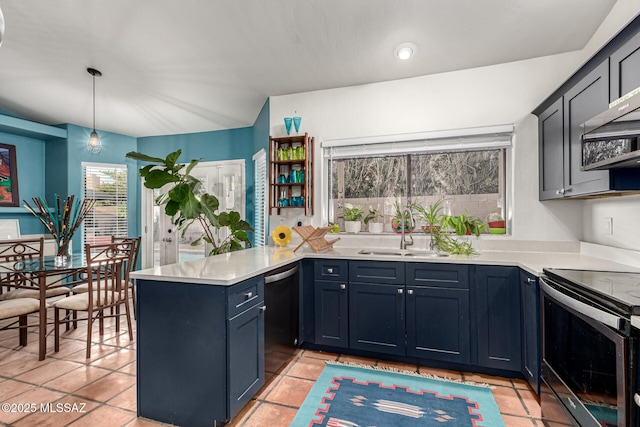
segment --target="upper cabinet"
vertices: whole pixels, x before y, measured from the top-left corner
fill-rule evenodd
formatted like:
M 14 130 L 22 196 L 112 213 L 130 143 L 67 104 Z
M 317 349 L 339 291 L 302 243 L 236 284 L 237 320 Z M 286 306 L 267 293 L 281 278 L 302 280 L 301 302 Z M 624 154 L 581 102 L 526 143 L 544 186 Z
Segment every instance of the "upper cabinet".
M 304 215 L 313 215 L 313 146 L 314 138 L 305 133 L 301 135 L 282 137 L 270 137 L 270 168 L 269 213 L 275 210 L 279 215 L 281 209 L 304 209 Z
M 609 171 L 582 171 L 582 134 L 580 125 L 608 108 L 609 100 L 609 82 L 608 77 L 609 69 L 606 60 L 592 71 L 564 95 L 564 187 L 562 191 L 563 195 L 569 196 L 603 192 L 609 190 Z
M 640 191 L 640 177 L 636 169 L 584 170 L 583 165 L 581 124 L 609 109 L 609 103 L 632 90 L 640 87 L 640 19 L 637 19 L 624 30 L 579 70 L 539 107 L 533 113 L 538 115 L 539 145 L 539 200 L 546 200 L 570 197 L 590 197 L 611 194 L 618 195 L 625 191 Z
M 638 33 L 610 56 L 609 67 L 610 65 L 610 101 L 613 101 L 633 90 L 640 87 L 640 33 Z

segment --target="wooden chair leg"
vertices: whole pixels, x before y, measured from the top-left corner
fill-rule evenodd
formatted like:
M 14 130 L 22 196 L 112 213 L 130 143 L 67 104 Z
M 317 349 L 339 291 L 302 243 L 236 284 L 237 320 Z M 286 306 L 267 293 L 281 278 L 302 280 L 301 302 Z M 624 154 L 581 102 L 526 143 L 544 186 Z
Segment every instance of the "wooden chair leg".
M 101 310 L 99 312 L 99 332 L 100 336 L 103 336 L 104 334 L 104 312 L 105 311 Z
M 120 305 L 117 305 L 115 308 L 116 318 L 115 316 L 116 323 L 115 330 L 116 328 L 116 333 L 119 333 L 120 331 L 120 313 L 121 315 L 120 309 Z
M 69 319 L 70 317 L 70 310 L 65 310 L 65 319 Z M 71 326 L 69 322 L 66 322 L 65 325 L 65 330 L 68 331 L 70 330 L 70 326 Z
M 87 315 L 88 319 L 87 320 L 88 327 L 87 336 L 87 344 L 86 355 L 86 359 L 89 359 L 91 355 L 91 341 L 93 318 L 93 313 L 88 311 Z
M 129 337 L 132 342 L 133 339 L 132 326 L 130 309 L 128 300 L 126 300 L 125 303 L 125 313 L 127 321 L 128 327 Z
M 59 350 L 59 324 L 60 320 L 59 317 L 59 310 L 58 308 L 54 308 L 54 352 L 58 352 Z
M 22 346 L 26 346 L 27 344 L 27 317 L 28 316 L 24 315 L 19 317 L 19 345 Z
M 136 291 L 135 286 L 134 284 L 131 288 L 132 295 L 133 309 L 133 315 L 134 319 L 137 319 L 136 308 Z

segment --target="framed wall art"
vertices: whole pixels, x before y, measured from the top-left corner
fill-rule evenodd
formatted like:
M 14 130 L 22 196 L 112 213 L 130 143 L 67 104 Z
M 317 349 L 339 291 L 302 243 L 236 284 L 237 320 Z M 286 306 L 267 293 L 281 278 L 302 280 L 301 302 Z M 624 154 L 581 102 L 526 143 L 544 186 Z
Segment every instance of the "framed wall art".
M 18 180 L 15 145 L 0 144 L 0 207 L 16 207 L 20 206 L 19 202 L 18 187 Z

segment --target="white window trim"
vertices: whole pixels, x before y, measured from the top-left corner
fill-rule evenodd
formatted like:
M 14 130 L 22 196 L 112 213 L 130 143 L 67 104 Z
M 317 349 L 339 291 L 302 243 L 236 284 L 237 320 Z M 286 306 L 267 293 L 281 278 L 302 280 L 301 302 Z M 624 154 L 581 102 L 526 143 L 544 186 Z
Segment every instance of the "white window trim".
M 127 186 L 126 190 L 127 200 L 126 204 L 128 215 L 129 213 L 128 208 L 129 208 L 128 179 L 128 165 L 124 164 L 103 163 L 89 162 L 81 162 L 82 172 L 82 195 L 83 199 L 85 198 L 86 188 L 86 168 L 98 169 L 102 168 L 109 169 L 119 169 L 124 171 L 127 177 Z M 83 248 L 85 241 L 85 234 L 84 223 L 82 226 L 82 242 Z M 126 232 L 124 238 L 128 233 L 128 223 Z
M 513 142 L 515 138 L 515 124 L 504 124 L 491 126 L 411 133 L 384 135 L 377 135 L 362 137 L 322 140 L 320 144 L 323 159 L 320 163 L 321 180 L 315 195 L 320 204 L 321 223 L 327 224 L 329 216 L 329 162 L 332 158 L 343 158 L 352 157 L 357 154 L 369 156 L 376 152 L 376 146 L 385 150 L 393 146 L 393 153 L 400 155 L 414 152 L 445 151 L 456 151 L 472 149 L 504 148 L 507 158 L 504 184 L 508 184 L 505 196 L 505 205 L 504 209 L 505 219 L 511 222 L 512 218 L 513 190 L 514 186 L 512 170 L 513 154 Z M 486 143 L 488 138 L 496 142 L 495 144 Z M 412 147 L 414 151 L 405 151 Z M 466 139 L 468 144 L 463 143 Z M 480 143 L 484 140 L 485 144 Z
M 263 148 L 253 155 L 254 169 L 254 192 L 256 196 L 254 200 L 255 211 L 254 216 L 254 246 L 267 246 L 268 217 L 268 200 L 269 194 L 267 186 L 267 176 L 268 170 L 266 149 Z M 261 188 L 263 193 L 262 200 L 262 204 L 259 206 L 257 195 Z M 259 214 L 262 221 L 263 230 L 259 230 L 257 220 Z M 260 175 L 260 170 L 261 166 L 264 170 Z

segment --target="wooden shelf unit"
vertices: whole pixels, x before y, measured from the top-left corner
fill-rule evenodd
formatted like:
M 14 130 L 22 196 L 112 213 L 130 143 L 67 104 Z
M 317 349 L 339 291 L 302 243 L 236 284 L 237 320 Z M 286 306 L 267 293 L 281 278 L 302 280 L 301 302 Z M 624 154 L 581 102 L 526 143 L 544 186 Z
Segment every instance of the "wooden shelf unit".
M 272 215 L 274 208 L 279 215 L 281 209 L 303 209 L 306 216 L 313 215 L 314 202 L 313 197 L 313 148 L 314 138 L 305 133 L 300 135 L 281 137 L 270 137 L 269 180 L 269 213 Z M 289 182 L 292 170 L 302 170 L 305 176 L 299 182 Z M 278 156 L 278 150 L 283 150 L 290 154 L 296 153 L 293 160 L 286 156 Z M 300 201 L 299 196 L 304 198 L 302 205 L 291 206 L 292 200 Z M 280 206 L 280 200 L 287 200 L 288 206 Z M 303 147 L 304 153 L 303 159 L 299 154 L 299 147 Z M 279 182 L 283 174 L 287 182 Z

